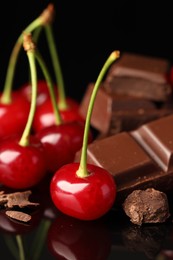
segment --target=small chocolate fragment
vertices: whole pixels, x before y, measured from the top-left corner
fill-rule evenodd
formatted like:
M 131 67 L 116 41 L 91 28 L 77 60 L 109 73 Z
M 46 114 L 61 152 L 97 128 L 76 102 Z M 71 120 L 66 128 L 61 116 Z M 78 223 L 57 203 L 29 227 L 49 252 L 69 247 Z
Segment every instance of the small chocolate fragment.
M 135 190 L 130 194 L 128 196 L 125 200 L 123 204 L 123 208 L 127 216 L 129 216 L 131 222 L 138 225 L 142 225 L 144 223 L 162 223 L 164 222 L 170 217 L 169 208 L 167 197 L 165 193 L 159 191 L 152 188 L 149 188 L 145 190 Z
M 170 68 L 170 63 L 165 59 L 151 57 L 137 54 L 129 53 L 123 53 L 118 61 L 112 65 L 110 69 L 107 74 L 107 76 L 104 82 L 104 86 L 109 93 L 114 94 L 121 94 L 128 95 L 136 97 L 140 97 L 151 100 L 158 101 L 165 101 L 170 99 L 172 93 L 171 86 L 167 81 L 166 76 Z
M 8 210 L 5 212 L 7 216 L 13 219 L 24 222 L 29 222 L 31 219 L 31 215 L 28 214 L 23 212 L 11 210 Z

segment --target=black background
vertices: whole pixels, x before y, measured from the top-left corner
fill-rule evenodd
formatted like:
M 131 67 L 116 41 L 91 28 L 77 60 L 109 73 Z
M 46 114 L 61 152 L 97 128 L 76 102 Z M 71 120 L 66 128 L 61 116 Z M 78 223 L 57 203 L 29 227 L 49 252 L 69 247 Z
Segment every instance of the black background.
M 0 77 L 1 91 L 3 88 L 9 56 L 16 40 L 26 26 L 34 20 L 43 10 L 49 3 L 53 3 L 56 11 L 56 17 L 53 25 L 56 42 L 64 77 L 67 94 L 80 99 L 84 92 L 88 83 L 96 79 L 101 68 L 108 56 L 113 50 L 118 49 L 122 52 L 127 51 L 166 58 L 172 63 L 173 59 L 172 25 L 171 8 L 169 2 L 165 1 L 152 3 L 145 1 L 104 1 L 65 1 L 61 0 L 49 1 L 37 1 L 2 1 L 0 8 Z M 21 55 L 17 67 L 14 88 L 16 88 L 27 81 L 28 74 L 27 61 L 26 57 Z M 43 51 L 43 55 L 46 59 L 48 55 L 45 42 L 41 38 L 41 43 Z

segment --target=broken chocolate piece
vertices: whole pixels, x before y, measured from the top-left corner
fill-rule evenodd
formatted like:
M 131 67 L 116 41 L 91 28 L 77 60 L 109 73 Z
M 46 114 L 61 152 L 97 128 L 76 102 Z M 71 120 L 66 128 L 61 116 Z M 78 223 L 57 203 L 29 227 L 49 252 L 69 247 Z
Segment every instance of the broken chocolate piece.
M 118 61 L 112 65 L 110 69 L 107 74 L 107 76 L 104 82 L 104 86 L 107 91 L 112 94 L 131 95 L 129 96 L 140 97 L 156 101 L 165 101 L 170 99 L 172 94 L 171 85 L 167 81 L 167 75 L 170 68 L 170 63 L 165 59 L 151 57 L 137 54 L 129 53 L 123 53 Z
M 157 104 L 149 100 L 143 98 L 139 98 L 133 97 L 126 95 L 122 95 L 107 93 L 104 88 L 103 89 L 104 84 L 102 84 L 97 93 L 93 110 L 91 118 L 91 126 L 100 132 L 100 136 L 108 136 L 124 131 L 131 131 L 143 124 L 162 117 L 171 114 L 173 111 L 173 105 L 168 102 L 163 104 L 164 103 Z M 90 83 L 83 98 L 81 102 L 79 111 L 82 116 L 86 117 L 89 101 L 93 90 L 94 84 Z
M 17 192 L 6 194 L 2 191 L 0 194 L 0 205 L 4 205 L 7 208 L 12 208 L 17 206 L 21 208 L 28 206 L 38 206 L 39 204 L 40 203 L 30 202 L 29 199 L 30 194 L 31 196 L 31 191 L 29 190 L 21 192 Z
M 92 143 L 88 145 L 87 154 L 87 159 L 88 163 L 94 164 L 104 168 L 112 174 L 117 185 L 117 195 L 116 204 L 117 204 L 126 198 L 133 190 L 138 189 L 154 188 L 164 192 L 170 191 L 173 187 L 173 115 L 170 115 L 146 124 L 133 132 L 124 132 L 98 140 L 96 140 Z M 79 163 L 81 151 L 77 151 L 75 158 L 75 161 Z M 141 128 L 143 129 L 147 129 L 146 134 L 142 136 Z M 156 129 L 155 131 L 151 129 Z
M 13 219 L 24 222 L 29 222 L 31 219 L 31 215 L 28 214 L 23 212 L 11 210 L 7 210 L 5 213 L 7 216 Z
M 125 200 L 123 204 L 123 208 L 127 216 L 129 216 L 131 222 L 138 225 L 142 225 L 144 223 L 162 223 L 164 222 L 170 217 L 169 208 L 167 197 L 165 193 L 159 191 L 152 188 L 149 188 L 145 190 L 135 190 L 130 194 L 128 196 Z

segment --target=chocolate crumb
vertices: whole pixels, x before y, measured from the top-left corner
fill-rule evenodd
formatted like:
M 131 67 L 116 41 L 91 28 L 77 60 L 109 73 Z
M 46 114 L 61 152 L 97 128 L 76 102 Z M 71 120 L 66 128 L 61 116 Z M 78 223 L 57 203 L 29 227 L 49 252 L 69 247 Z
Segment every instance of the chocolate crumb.
M 153 188 L 149 188 L 145 190 L 135 190 L 130 194 L 128 196 L 125 200 L 123 204 L 123 208 L 127 216 L 129 216 L 131 222 L 138 225 L 142 225 L 144 223 L 162 223 L 164 222 L 170 217 L 168 200 L 166 194 L 163 192 L 156 190 Z
M 7 210 L 5 213 L 7 216 L 13 219 L 24 222 L 29 222 L 31 219 L 31 215 L 27 214 L 23 212 L 10 210 Z
M 4 205 L 7 208 L 12 208 L 17 206 L 21 208 L 28 206 L 38 206 L 39 204 L 40 203 L 30 202 L 29 199 L 30 194 L 31 196 L 31 191 L 29 190 L 22 192 L 16 192 L 8 194 L 6 194 L 3 192 L 0 193 L 0 205 Z

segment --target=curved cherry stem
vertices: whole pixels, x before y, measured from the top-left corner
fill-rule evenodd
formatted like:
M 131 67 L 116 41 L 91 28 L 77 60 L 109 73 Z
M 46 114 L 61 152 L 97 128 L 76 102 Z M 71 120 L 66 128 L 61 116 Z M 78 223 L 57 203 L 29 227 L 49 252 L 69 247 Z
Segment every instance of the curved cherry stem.
M 67 109 L 68 105 L 66 101 L 65 89 L 63 77 L 60 64 L 58 53 L 56 48 L 55 41 L 53 33 L 52 24 L 50 23 L 45 26 L 45 30 L 47 38 L 49 49 L 53 65 L 54 72 L 58 89 L 59 101 L 59 108 L 63 110 Z
M 16 65 L 19 54 L 20 51 L 22 46 L 23 40 L 23 31 L 20 36 L 18 38 L 12 50 L 10 57 L 8 66 L 7 71 L 4 87 L 2 95 L 0 101 L 4 104 L 9 104 L 11 101 L 11 97 L 12 85 L 15 72 Z M 42 26 L 48 23 L 52 18 L 52 10 L 50 7 L 50 5 L 48 5 L 48 7 L 43 11 L 39 17 L 38 17 L 25 28 L 24 31 L 28 33 L 32 32 L 35 29 L 40 26 Z
M 55 124 L 58 125 L 62 123 L 62 121 L 59 110 L 58 105 L 56 99 L 53 83 L 52 79 L 51 78 L 50 74 L 46 65 L 41 55 L 38 50 L 35 53 L 36 58 L 40 66 L 46 80 L 49 90 L 49 92 L 53 108 L 54 112 L 55 120 Z
M 35 60 L 35 46 L 32 41 L 31 36 L 30 34 L 24 34 L 24 37 L 23 46 L 27 54 L 30 68 L 31 78 L 32 91 L 31 92 L 31 101 L 30 110 L 27 122 L 21 138 L 19 142 L 20 145 L 22 146 L 26 146 L 29 144 L 29 140 L 30 132 L 32 127 L 32 123 L 34 118 L 36 108 L 37 92 L 37 74 Z
M 90 174 L 89 173 L 87 169 L 87 149 L 89 132 L 90 124 L 91 117 L 97 92 L 103 78 L 107 70 L 114 61 L 120 56 L 120 52 L 119 51 L 115 51 L 111 53 L 101 70 L 97 79 L 93 90 L 91 95 L 87 113 L 86 117 L 84 133 L 82 149 L 81 153 L 81 157 L 78 171 L 75 173 L 79 176 L 77 177 L 86 177 Z

